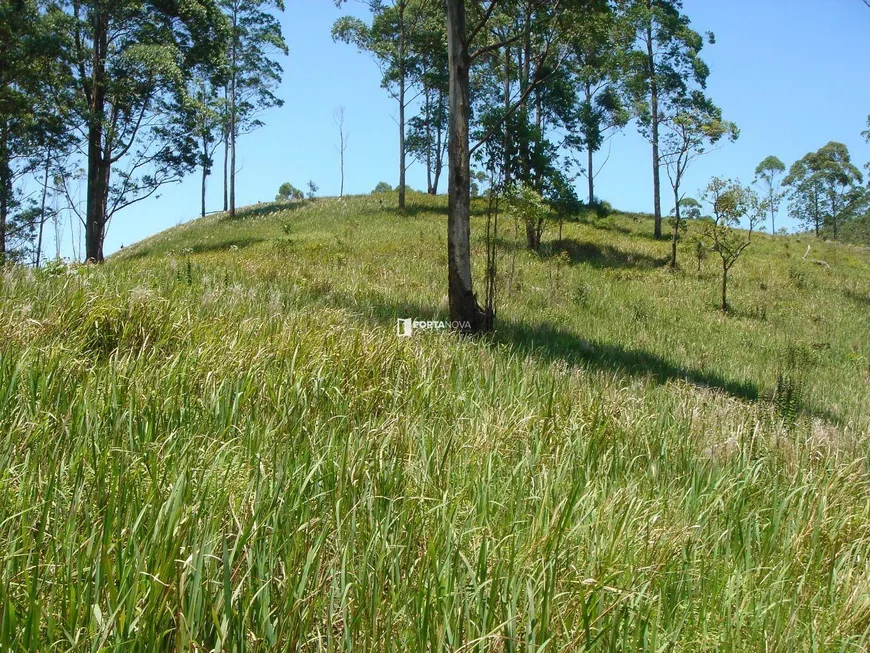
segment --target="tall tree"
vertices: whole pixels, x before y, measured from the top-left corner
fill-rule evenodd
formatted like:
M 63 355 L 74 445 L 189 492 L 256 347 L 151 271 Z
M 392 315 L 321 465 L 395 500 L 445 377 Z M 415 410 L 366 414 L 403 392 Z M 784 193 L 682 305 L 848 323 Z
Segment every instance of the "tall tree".
M 408 120 L 406 143 L 407 153 L 425 166 L 427 177 L 427 193 L 437 194 L 447 150 L 448 105 L 449 81 L 444 13 L 446 8 L 443 3 L 430 0 L 421 5 L 422 15 L 409 35 L 409 47 L 413 55 L 410 76 L 412 82 L 421 95 L 420 111 Z
M 616 13 L 611 5 L 607 4 L 595 8 L 570 38 L 571 55 L 568 63 L 573 81 L 579 88 L 580 101 L 577 108 L 577 145 L 586 151 L 586 174 L 588 185 L 588 202 L 590 206 L 595 203 L 594 181 L 597 174 L 594 163 L 594 156 L 601 148 L 607 139 L 627 124 L 630 116 L 618 88 L 619 66 L 622 44 L 618 37 Z
M 9 256 L 20 256 L 29 243 L 37 223 L 42 224 L 43 215 L 34 196 L 25 196 L 21 183 L 45 167 L 45 163 L 53 150 L 57 156 L 67 149 L 69 142 L 65 132 L 69 129 L 69 95 L 66 89 L 69 83 L 65 66 L 67 62 L 62 30 L 64 19 L 57 5 L 29 0 L 0 0 L 0 95 L 0 264 Z
M 782 160 L 772 155 L 767 157 L 757 165 L 755 172 L 756 180 L 762 184 L 767 201 L 771 222 L 771 234 L 776 234 L 775 224 L 775 220 L 782 197 L 780 190 L 779 176 L 785 173 L 786 167 Z
M 850 217 L 853 206 L 861 197 L 860 186 L 863 176 L 859 169 L 853 164 L 847 147 L 843 143 L 831 142 L 815 152 L 809 153 L 793 164 L 782 184 L 790 188 L 790 211 L 805 227 L 812 228 L 817 236 L 821 235 L 822 227 L 831 228 L 833 238 L 838 238 L 839 227 L 842 221 Z
M 574 162 L 569 156 L 559 161 L 577 128 L 577 89 L 566 64 L 570 52 L 569 37 L 586 16 L 579 9 L 595 3 L 577 2 L 540 3 L 533 0 L 521 0 L 514 3 L 504 3 L 492 16 L 493 25 L 485 35 L 483 50 L 488 56 L 480 56 L 477 77 L 485 82 L 478 84 L 473 111 L 478 118 L 474 135 L 478 142 L 470 150 L 491 170 L 497 166 L 504 189 L 526 186 L 551 202 L 561 202 L 574 181 L 568 178 Z M 534 221 L 525 221 L 528 247 L 536 251 L 540 245 L 540 229 L 533 228 Z
M 660 126 L 663 110 L 671 97 L 687 97 L 693 85 L 705 89 L 709 69 L 699 56 L 705 39 L 690 27 L 690 20 L 682 11 L 682 0 L 620 0 L 625 41 L 633 41 L 635 47 L 627 54 L 624 81 L 629 96 L 633 101 L 640 132 L 652 145 L 653 194 L 655 223 L 654 234 L 657 239 L 662 237 L 662 220 L 660 178 Z M 714 42 L 713 35 L 708 33 L 708 41 Z
M 175 108 L 186 93 L 186 76 L 193 66 L 211 59 L 219 49 L 226 35 L 218 7 L 210 0 L 194 0 L 179 4 L 168 4 L 151 0 L 71 0 L 71 36 L 78 112 L 83 125 L 87 163 L 86 209 L 84 219 L 86 260 L 103 261 L 103 244 L 110 220 L 116 212 L 153 194 L 161 185 L 178 180 L 196 164 L 196 143 Z
M 470 192 L 471 174 L 469 140 L 470 100 L 469 94 L 472 53 L 469 46 L 475 35 L 485 27 L 485 19 L 469 33 L 467 29 L 465 0 L 446 0 L 446 17 L 449 75 L 448 218 L 448 299 L 451 321 L 463 332 L 479 332 L 487 327 L 487 320 L 473 290 L 471 260 L 470 233 Z
M 234 217 L 236 205 L 237 142 L 240 135 L 247 134 L 263 125 L 259 117 L 265 109 L 283 105 L 283 100 L 274 94 L 281 81 L 283 70 L 276 56 L 288 54 L 288 48 L 284 39 L 279 21 L 273 14 L 273 10 L 284 11 L 283 0 L 219 0 L 230 26 L 230 35 L 227 50 L 227 84 L 225 90 L 226 112 L 225 189 L 228 185 L 228 206 L 224 208 Z
M 381 0 L 365 0 L 372 13 L 372 24 L 368 25 L 360 19 L 346 16 L 337 20 L 332 29 L 333 40 L 354 45 L 360 50 L 370 52 L 381 69 L 382 77 L 382 86 L 398 103 L 399 147 L 399 209 L 404 211 L 406 196 L 407 147 L 406 140 L 406 112 L 410 103 L 409 93 L 411 72 L 415 64 L 412 60 L 413 55 L 410 45 L 410 35 L 416 31 L 426 16 L 424 9 L 429 0 L 395 0 L 391 3 L 385 3 Z M 335 4 L 339 7 L 345 0 L 336 0 Z
M 225 125 L 227 112 L 221 90 L 223 85 L 222 76 L 226 71 L 222 65 L 216 71 L 203 66 L 197 69 L 191 81 L 185 109 L 189 112 L 189 120 L 197 141 L 197 162 L 201 170 L 200 194 L 201 198 L 201 216 L 205 217 L 207 210 L 207 181 L 213 170 L 215 153 L 225 139 L 226 133 Z
M 670 266 L 673 270 L 677 265 L 677 246 L 680 232 L 682 199 L 681 188 L 687 169 L 697 158 L 706 153 L 709 146 L 718 143 L 723 137 L 733 141 L 739 137 L 739 131 L 734 123 L 723 120 L 721 110 L 699 91 L 686 98 L 672 99 L 666 113 L 663 114 L 661 124 L 663 128 L 661 159 L 665 166 L 673 192 L 674 202 L 674 214 Z
M 471 86 L 471 69 L 473 64 L 495 55 L 512 43 L 517 43 L 532 36 L 524 28 L 501 34 L 491 28 L 494 14 L 499 10 L 506 16 L 516 12 L 516 4 L 505 0 L 490 0 L 483 2 L 460 0 L 446 0 L 447 11 L 446 18 L 449 74 L 448 219 L 448 294 L 451 320 L 463 331 L 475 332 L 491 328 L 494 317 L 491 311 L 483 311 L 477 301 L 472 285 L 470 235 L 471 153 L 493 139 L 507 120 L 527 103 L 530 97 L 549 76 L 543 72 L 553 51 L 551 47 L 560 31 L 558 22 L 567 7 L 578 8 L 586 3 L 581 0 L 562 4 L 561 0 L 546 5 L 549 21 L 539 23 L 542 46 L 538 48 L 537 67 L 540 71 L 512 103 L 508 100 L 500 123 L 496 120 L 487 126 L 474 146 L 470 146 Z M 470 30 L 466 21 L 470 12 L 472 18 Z M 550 70 L 559 68 L 554 62 Z

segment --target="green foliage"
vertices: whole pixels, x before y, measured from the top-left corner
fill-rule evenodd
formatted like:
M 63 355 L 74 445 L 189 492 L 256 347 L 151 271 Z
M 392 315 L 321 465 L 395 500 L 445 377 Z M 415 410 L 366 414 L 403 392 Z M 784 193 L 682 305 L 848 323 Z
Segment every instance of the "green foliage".
M 702 218 L 702 206 L 699 201 L 691 197 L 684 197 L 680 199 L 681 214 L 683 219 L 693 219 L 697 220 Z
M 807 348 L 799 347 L 789 344 L 785 349 L 777 364 L 776 383 L 773 394 L 772 401 L 776 412 L 788 428 L 793 429 L 798 420 L 803 403 L 803 389 L 806 384 L 807 376 L 811 369 L 812 359 Z
M 834 238 L 838 238 L 840 225 L 854 217 L 856 208 L 862 205 L 866 198 L 864 189 L 860 185 L 864 178 L 859 169 L 852 164 L 848 148 L 841 143 L 831 142 L 815 152 L 809 153 L 793 164 L 783 182 L 790 190 L 790 214 L 799 220 L 804 228 L 813 230 L 817 236 L 829 229 Z
M 313 200 L 316 196 L 319 189 L 319 187 L 312 179 L 307 182 L 308 193 L 307 191 L 307 196 L 309 200 Z
M 38 226 L 48 217 L 44 207 L 35 200 L 32 186 L 34 179 L 45 182 L 41 171 L 47 167 L 58 169 L 57 162 L 66 158 L 73 144 L 68 50 L 63 36 L 67 18 L 56 4 L 27 0 L 13 2 L 6 0 L 0 3 L 0 133 L 0 262 L 24 260 L 29 255 Z
M 766 216 L 767 206 L 752 189 L 733 181 L 714 177 L 706 188 L 703 198 L 711 207 L 711 217 L 703 221 L 702 233 L 707 246 L 719 256 L 722 265 L 721 298 L 720 308 L 724 313 L 729 309 L 726 296 L 728 273 L 750 244 L 753 232 Z M 748 223 L 748 230 L 744 231 L 739 229 L 744 218 Z
M 536 251 L 540 248 L 541 239 L 548 222 L 552 219 L 553 213 L 550 206 L 535 188 L 527 184 L 520 183 L 511 185 L 507 190 L 505 194 L 506 214 L 515 220 L 524 224 L 528 243 L 531 249 Z
M 230 29 L 229 42 L 225 52 L 226 82 L 231 103 L 232 119 L 237 134 L 244 134 L 263 126 L 259 115 L 269 108 L 283 106 L 283 100 L 275 94 L 281 82 L 283 71 L 277 56 L 288 54 L 288 47 L 284 38 L 279 20 L 274 14 L 274 10 L 283 11 L 283 0 L 219 0 Z
M 771 220 L 771 234 L 776 234 L 775 219 L 784 194 L 780 192 L 780 184 L 779 177 L 786 171 L 786 166 L 780 159 L 775 156 L 768 156 L 756 166 L 755 174 L 756 180 L 763 185 L 764 193 L 767 199 Z
M 681 0 L 663 0 L 652 2 L 645 0 L 626 0 L 622 4 L 623 18 L 621 26 L 625 43 L 635 46 L 626 54 L 623 82 L 634 107 L 634 114 L 638 120 L 641 131 L 646 137 L 651 138 L 653 88 L 654 84 L 660 109 L 672 98 L 690 98 L 693 85 L 701 89 L 705 88 L 709 69 L 699 56 L 704 44 L 704 37 L 691 29 L 688 17 L 681 13 L 682 5 Z M 712 43 L 714 37 L 708 33 L 707 40 Z
M 275 201 L 296 201 L 304 199 L 304 194 L 305 193 L 288 182 L 283 182 L 280 187 Z
M 614 213 L 613 206 L 608 202 L 604 200 L 599 200 L 594 203 L 594 208 L 596 215 L 599 219 L 603 219 L 608 217 Z
M 394 191 L 392 187 L 389 183 L 383 181 L 378 183 L 372 192 L 372 194 L 376 194 L 387 193 Z

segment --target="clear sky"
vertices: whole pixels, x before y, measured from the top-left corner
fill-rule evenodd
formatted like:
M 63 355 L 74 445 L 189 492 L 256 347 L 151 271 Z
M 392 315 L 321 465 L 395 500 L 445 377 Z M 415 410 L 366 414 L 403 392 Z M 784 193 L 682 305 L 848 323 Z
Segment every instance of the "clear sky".
M 691 196 L 714 174 L 751 181 L 756 163 L 772 153 L 787 164 L 833 140 L 847 144 L 857 165 L 870 161 L 870 148 L 861 137 L 870 111 L 870 89 L 865 74 L 870 38 L 870 9 L 860 0 L 685 0 L 684 8 L 697 32 L 714 31 L 716 44 L 704 47 L 703 57 L 710 67 L 709 95 L 742 130 L 739 140 L 699 159 L 687 175 L 685 189 Z M 332 112 L 343 104 L 349 140 L 346 155 L 346 194 L 369 193 L 380 180 L 397 184 L 398 140 L 395 103 L 380 87 L 380 71 L 367 54 L 331 40 L 330 27 L 343 11 L 365 16 L 363 9 L 352 0 L 339 11 L 331 0 L 289 0 L 281 19 L 291 55 L 282 61 L 286 73 L 279 94 L 286 104 L 263 115 L 266 126 L 239 141 L 237 188 L 237 205 L 273 200 L 280 184 L 286 180 L 301 188 L 311 178 L 320 186 L 320 196 L 339 193 L 338 138 Z M 596 194 L 623 210 L 652 211 L 651 153 L 648 145 L 631 125 L 611 140 L 610 160 L 597 179 Z M 159 196 L 132 206 L 115 216 L 106 241 L 106 253 L 199 215 L 199 178 L 195 174 L 181 184 L 163 188 Z M 223 206 L 219 160 L 208 193 L 210 211 Z M 425 189 L 425 170 L 416 164 L 409 172 L 408 184 Z M 672 207 L 667 180 L 663 175 L 663 210 Z M 68 226 L 63 253 L 70 254 Z M 783 215 L 777 224 L 793 226 Z M 577 180 L 582 198 L 585 179 Z

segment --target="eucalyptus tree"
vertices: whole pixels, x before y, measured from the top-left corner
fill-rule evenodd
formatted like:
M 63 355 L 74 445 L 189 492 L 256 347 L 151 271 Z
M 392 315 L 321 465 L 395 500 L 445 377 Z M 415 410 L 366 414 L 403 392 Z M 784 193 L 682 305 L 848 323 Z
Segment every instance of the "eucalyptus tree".
M 477 120 L 473 134 L 478 143 L 470 151 L 489 169 L 496 170 L 501 185 L 505 190 L 520 186 L 531 188 L 550 203 L 563 206 L 576 200 L 571 173 L 575 165 L 571 150 L 578 140 L 578 89 L 569 66 L 572 40 L 598 2 L 568 2 L 542 3 L 531 0 L 520 0 L 513 3 L 504 3 L 491 14 L 489 27 L 482 35 L 482 47 L 491 49 L 478 59 L 473 78 L 475 84 L 473 112 Z M 533 227 L 534 221 L 525 221 L 528 247 L 536 251 L 540 245 L 540 230 Z
M 218 0 L 229 24 L 230 32 L 225 61 L 227 80 L 224 92 L 226 106 L 225 127 L 225 196 L 228 192 L 228 205 L 224 208 L 234 217 L 236 206 L 235 198 L 237 166 L 237 142 L 240 135 L 246 134 L 264 125 L 259 116 L 268 108 L 283 106 L 283 100 L 275 94 L 282 78 L 283 70 L 276 57 L 288 54 L 288 48 L 282 33 L 280 23 L 272 12 L 284 10 L 283 0 Z
M 771 234 L 775 234 L 775 220 L 782 197 L 779 178 L 786 170 L 786 165 L 777 157 L 772 155 L 767 157 L 758 164 L 755 171 L 755 177 L 757 181 L 763 185 L 764 192 L 766 196 L 771 220 Z
M 507 47 L 534 36 L 525 28 L 498 30 L 492 28 L 506 23 L 499 19 L 514 14 L 523 7 L 523 3 L 509 0 L 446 0 L 446 17 L 449 75 L 449 135 L 448 158 L 449 182 L 448 205 L 448 294 L 451 320 L 463 331 L 475 332 L 491 328 L 494 317 L 491 305 L 484 311 L 479 305 L 472 285 L 470 236 L 471 154 L 492 139 L 500 126 L 496 120 L 483 132 L 475 146 L 470 144 L 471 99 L 470 95 L 472 66 L 500 53 Z M 568 22 L 587 8 L 588 4 L 582 0 L 564 2 L 558 1 L 551 3 L 537 3 L 542 12 L 536 22 L 538 30 L 535 34 L 536 72 L 515 98 L 507 97 L 501 120 L 506 121 L 517 111 L 522 112 L 532 94 L 549 77 L 547 70 L 557 70 L 562 60 L 557 42 Z M 524 61 L 532 64 L 528 56 Z
M 700 91 L 695 91 L 690 97 L 673 99 L 670 104 L 660 123 L 663 128 L 661 159 L 665 166 L 673 192 L 674 204 L 674 213 L 670 266 L 673 270 L 677 265 L 677 247 L 681 223 L 681 209 L 683 197 L 681 189 L 687 169 L 699 157 L 707 152 L 709 147 L 724 138 L 735 142 L 739 135 L 739 130 L 734 123 L 723 120 L 721 109 L 717 107 Z
M 81 122 L 85 141 L 82 145 L 87 161 L 85 216 L 80 216 L 85 227 L 85 258 L 97 262 L 103 261 L 103 244 L 110 221 L 118 211 L 153 194 L 164 184 L 177 181 L 196 164 L 196 144 L 187 124 L 177 109 L 187 91 L 187 76 L 193 67 L 212 60 L 221 50 L 226 34 L 218 6 L 211 0 L 194 0 L 179 4 L 156 2 L 149 0 L 71 0 L 69 34 L 72 50 L 76 110 Z
M 207 181 L 213 170 L 216 151 L 226 140 L 226 123 L 227 107 L 222 93 L 223 83 L 221 75 L 225 70 L 222 65 L 215 71 L 204 68 L 197 70 L 190 82 L 185 104 L 182 108 L 188 112 L 190 125 L 197 142 L 197 162 L 201 170 L 200 192 L 201 198 L 201 216 L 205 217 L 207 209 Z
M 422 14 L 416 22 L 415 28 L 409 35 L 409 47 L 413 53 L 414 64 L 410 72 L 411 81 L 420 92 L 420 111 L 407 121 L 406 152 L 425 166 L 427 177 L 427 193 L 437 195 L 447 149 L 448 99 L 449 88 L 446 35 L 444 28 L 445 18 L 445 7 L 443 3 L 430 0 L 422 4 L 420 10 Z
M 619 67 L 623 44 L 619 40 L 618 17 L 610 3 L 592 8 L 588 16 L 570 37 L 571 54 L 567 64 L 574 83 L 579 89 L 580 102 L 577 106 L 577 137 L 571 143 L 586 150 L 586 174 L 588 185 L 588 202 L 591 207 L 595 202 L 594 180 L 597 174 L 594 164 L 594 154 L 599 151 L 608 138 L 624 127 L 631 117 L 618 87 Z
M 862 198 L 861 187 L 863 176 L 859 169 L 853 164 L 847 147 L 842 143 L 830 142 L 817 151 L 809 153 L 793 164 L 783 182 L 790 190 L 790 213 L 806 227 L 811 229 L 819 236 L 823 227 L 831 228 L 833 237 L 837 239 L 840 224 L 851 216 L 851 209 Z
M 689 96 L 693 87 L 705 89 L 709 69 L 699 56 L 705 38 L 690 27 L 690 20 L 682 11 L 682 0 L 617 0 L 620 6 L 624 40 L 633 44 L 624 61 L 625 67 L 623 79 L 627 94 L 631 98 L 640 133 L 650 142 L 652 150 L 653 190 L 655 224 L 653 233 L 657 239 L 662 236 L 662 220 L 660 178 L 660 128 L 664 110 L 670 99 Z M 715 42 L 711 32 L 707 36 L 709 43 Z
M 65 18 L 57 5 L 29 0 L 0 0 L 0 154 L 0 264 L 9 256 L 20 256 L 30 244 L 31 236 L 45 222 L 45 210 L 31 194 L 25 194 L 23 182 L 32 177 L 44 178 L 38 171 L 50 172 L 52 161 L 63 156 L 69 146 L 69 81 L 65 66 L 67 62 L 62 28 Z
M 404 211 L 406 195 L 407 150 L 406 143 L 406 112 L 412 99 L 410 95 L 412 70 L 416 65 L 414 53 L 410 45 L 411 35 L 415 33 L 424 21 L 426 4 L 435 0 L 395 0 L 391 3 L 386 3 L 381 0 L 366 0 L 366 4 L 372 13 L 372 24 L 368 25 L 357 17 L 345 16 L 340 18 L 333 24 L 332 33 L 334 41 L 355 45 L 359 50 L 370 52 L 381 70 L 383 87 L 398 103 L 399 151 L 399 209 Z M 344 0 L 334 0 L 337 6 L 343 5 Z

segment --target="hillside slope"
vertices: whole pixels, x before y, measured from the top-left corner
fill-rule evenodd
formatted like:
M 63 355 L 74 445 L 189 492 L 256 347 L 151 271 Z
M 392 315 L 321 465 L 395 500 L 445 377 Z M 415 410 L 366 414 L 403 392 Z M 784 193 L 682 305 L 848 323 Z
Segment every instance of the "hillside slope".
M 4 272 L 0 313 L 0 605 L 0 648 L 226 649 L 505 650 L 727 650 L 862 650 L 870 635 L 870 444 L 869 256 L 867 251 L 798 237 L 758 237 L 733 272 L 730 316 L 717 312 L 718 271 L 712 258 L 697 272 L 687 244 L 677 273 L 665 269 L 668 243 L 653 241 L 646 217 L 620 215 L 565 224 L 561 243 L 551 230 L 544 256 L 527 253 L 509 220 L 502 220 L 498 332 L 478 341 L 430 331 L 397 338 L 396 318 L 446 319 L 446 200 L 414 195 L 407 216 L 395 213 L 390 195 L 251 207 L 234 220 L 218 215 L 187 223 L 128 248 L 97 269 Z M 483 217 L 473 225 L 477 280 L 483 279 Z

